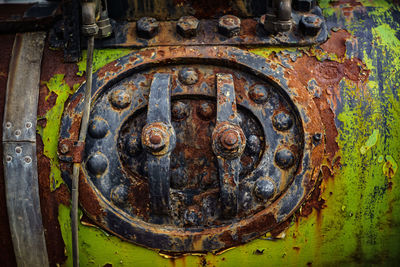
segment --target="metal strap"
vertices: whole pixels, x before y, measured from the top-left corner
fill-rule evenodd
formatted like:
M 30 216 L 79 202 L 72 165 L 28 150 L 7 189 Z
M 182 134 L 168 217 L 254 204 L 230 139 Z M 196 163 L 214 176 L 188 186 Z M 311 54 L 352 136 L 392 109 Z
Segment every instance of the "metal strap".
M 16 259 L 18 266 L 49 266 L 48 258 L 41 215 L 38 182 L 36 151 L 36 124 L 41 62 L 46 33 L 41 32 L 23 33 L 16 35 L 13 48 L 7 85 L 7 92 L 3 124 L 3 158 L 7 205 L 10 227 Z

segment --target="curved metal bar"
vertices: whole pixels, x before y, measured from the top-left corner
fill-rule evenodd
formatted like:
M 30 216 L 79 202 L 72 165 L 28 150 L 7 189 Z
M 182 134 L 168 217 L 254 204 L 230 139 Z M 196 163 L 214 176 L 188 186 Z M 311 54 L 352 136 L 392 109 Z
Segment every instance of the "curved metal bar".
M 10 227 L 16 259 L 18 266 L 49 266 L 48 258 L 41 215 L 38 182 L 36 151 L 36 123 L 41 61 L 46 34 L 42 32 L 17 34 L 14 43 L 10 66 L 10 73 L 8 77 L 3 126 L 3 158 L 7 205 Z

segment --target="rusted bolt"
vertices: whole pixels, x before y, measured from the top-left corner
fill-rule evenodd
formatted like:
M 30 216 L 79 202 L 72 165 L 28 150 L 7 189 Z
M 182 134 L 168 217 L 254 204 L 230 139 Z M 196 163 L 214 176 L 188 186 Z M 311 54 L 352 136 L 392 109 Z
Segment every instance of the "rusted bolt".
M 246 145 L 246 138 L 242 130 L 239 126 L 233 124 L 227 123 L 222 123 L 217 125 L 213 132 L 212 137 L 213 142 L 212 144 L 215 155 L 219 155 L 225 158 L 232 158 L 237 157 L 241 155 Z
M 15 148 L 15 152 L 18 154 L 20 154 L 22 152 L 22 148 L 18 146 Z
M 308 15 L 303 15 L 299 23 L 300 30 L 304 33 L 303 34 L 311 36 L 316 36 L 320 30 L 322 26 L 322 20 L 319 16 L 312 14 L 306 14 Z
M 128 196 L 128 189 L 126 185 L 121 184 L 119 185 L 114 187 L 111 191 L 111 195 L 110 197 L 111 199 L 116 205 L 121 206 L 125 204 Z
M 176 101 L 172 106 L 172 107 L 171 111 L 173 120 L 178 121 L 180 121 L 184 119 L 188 116 L 189 113 L 188 106 L 184 103 L 180 101 Z
M 198 82 L 198 75 L 195 69 L 193 68 L 184 68 L 179 72 L 178 76 L 179 80 L 184 84 L 188 85 L 192 85 Z
M 178 33 L 184 37 L 188 38 L 191 37 L 196 36 L 199 24 L 199 20 L 196 18 L 192 16 L 184 16 L 179 19 L 177 23 L 177 29 Z
M 218 29 L 220 33 L 228 37 L 232 37 L 239 34 L 240 30 L 241 22 L 239 18 L 235 16 L 231 15 L 225 15 L 219 19 L 218 25 Z
M 102 138 L 108 133 L 109 127 L 108 123 L 103 119 L 101 118 L 97 118 L 91 121 L 89 126 L 88 131 L 91 137 L 99 139 Z
M 115 108 L 122 109 L 127 107 L 131 102 L 131 97 L 125 90 L 117 89 L 118 90 L 114 90 L 110 95 L 110 100 L 112 104 Z
M 24 160 L 26 164 L 30 164 L 32 162 L 32 158 L 30 156 L 26 156 L 25 158 L 24 156 Z
M 67 154 L 65 153 L 69 152 L 69 148 L 67 144 L 62 144 L 60 148 L 60 152 L 63 154 Z
M 260 104 L 264 104 L 268 99 L 268 91 L 266 87 L 263 85 L 259 84 L 254 86 L 249 90 L 249 96 L 255 103 Z
M 273 117 L 272 121 L 274 128 L 280 131 L 285 131 L 292 127 L 293 123 L 292 117 L 288 114 L 283 112 L 280 112 Z
M 259 138 L 255 135 L 250 135 L 247 140 L 246 144 L 251 153 L 256 153 L 260 151 L 261 146 L 261 142 Z
M 197 113 L 201 119 L 202 118 L 204 120 L 208 120 L 212 119 L 215 115 L 215 106 L 212 104 L 205 102 L 198 106 Z
M 137 21 L 137 32 L 138 36 L 142 38 L 149 39 L 153 38 L 157 33 L 158 31 L 159 25 L 158 21 L 154 18 L 150 17 L 143 17 Z
M 240 138 L 239 133 L 233 130 L 229 130 L 225 132 L 224 132 L 221 138 L 221 144 L 227 149 L 231 150 L 235 149 L 238 145 L 239 140 Z
M 294 9 L 299 11 L 306 12 L 310 11 L 315 5 L 315 0 L 294 0 L 293 3 L 293 7 Z
M 98 152 L 93 154 L 88 158 L 87 165 L 89 171 L 97 176 L 103 174 L 106 170 L 108 166 L 108 162 L 107 159 L 102 153 Z
M 286 149 L 282 149 L 275 154 L 275 161 L 278 166 L 283 169 L 287 169 L 293 166 L 295 159 L 293 154 L 290 150 Z
M 161 123 L 152 123 L 154 124 L 149 124 L 144 127 L 142 131 L 142 145 L 148 150 L 154 154 L 156 152 L 160 152 L 164 150 L 168 147 L 169 139 L 170 135 L 168 131 L 168 127 L 165 124 Z
M 273 196 L 275 190 L 274 188 L 274 184 L 269 179 L 265 178 L 261 178 L 257 180 L 254 186 L 254 192 L 257 197 L 263 200 L 267 200 Z

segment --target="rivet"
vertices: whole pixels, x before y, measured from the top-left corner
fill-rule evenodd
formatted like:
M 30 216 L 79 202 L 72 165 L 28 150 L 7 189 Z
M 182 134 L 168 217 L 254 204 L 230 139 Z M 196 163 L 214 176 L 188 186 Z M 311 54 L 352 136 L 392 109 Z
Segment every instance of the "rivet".
M 90 123 L 88 130 L 89 134 L 94 138 L 95 138 L 99 139 L 104 137 L 107 133 L 109 129 L 109 125 L 108 124 L 104 119 L 97 118 L 93 120 Z
M 12 157 L 9 155 L 6 156 L 6 161 L 9 162 L 13 161 L 12 160 Z
M 218 31 L 222 34 L 228 37 L 232 37 L 239 34 L 240 30 L 241 22 L 239 18 L 235 16 L 231 15 L 225 15 L 219 19 L 218 26 Z
M 261 146 L 261 142 L 259 138 L 255 135 L 250 135 L 247 139 L 247 143 L 246 143 L 248 148 L 252 153 L 256 153 L 256 152 L 260 151 Z
M 178 76 L 179 80 L 184 84 L 188 85 L 192 85 L 198 82 L 198 75 L 195 69 L 193 68 L 184 68 L 179 72 Z
M 189 112 L 188 108 L 186 104 L 180 101 L 176 101 L 172 106 L 172 107 L 171 111 L 173 120 L 178 121 L 180 121 L 184 119 L 188 116 Z
M 255 103 L 260 104 L 264 104 L 268 99 L 268 93 L 267 88 L 263 85 L 259 84 L 252 87 L 249 92 L 249 96 Z
M 111 199 L 114 203 L 118 205 L 122 205 L 125 204 L 128 196 L 128 189 L 126 185 L 120 184 L 112 189 L 111 192 Z
M 263 200 L 266 200 L 272 197 L 274 193 L 275 189 L 274 190 L 274 185 L 269 179 L 263 178 L 261 178 L 257 180 L 254 186 L 254 192 L 257 197 Z
M 177 29 L 178 33 L 184 37 L 188 38 L 191 37 L 196 36 L 199 24 L 199 20 L 196 18 L 192 16 L 184 16 L 179 19 L 177 23 Z
M 287 169 L 293 166 L 295 159 L 293 154 L 290 150 L 286 149 L 282 149 L 275 154 L 275 161 L 278 166 L 283 169 Z
M 28 130 L 29 129 L 32 127 L 32 123 L 30 122 L 26 122 L 25 126 Z
M 18 145 L 15 149 L 15 151 L 18 155 L 19 154 L 22 152 L 22 148 L 19 146 Z
M 100 175 L 104 173 L 108 166 L 108 162 L 106 157 L 102 154 L 99 152 L 92 154 L 89 158 L 87 162 L 87 166 L 90 172 L 96 175 Z
M 17 137 L 21 135 L 21 131 L 20 130 L 16 130 L 14 133 L 16 137 L 17 135 Z
M 6 124 L 6 128 L 11 128 L 12 127 L 12 123 L 11 122 L 7 122 Z
M 139 37 L 149 39 L 153 38 L 157 33 L 158 31 L 159 25 L 158 21 L 154 18 L 150 17 L 143 17 L 137 21 L 137 33 Z
M 280 112 L 273 117 L 272 121 L 274 128 L 280 131 L 285 131 L 292 127 L 293 123 L 292 117 L 288 114 L 283 112 Z
M 208 120 L 212 119 L 215 115 L 215 106 L 212 104 L 205 102 L 198 106 L 197 113 L 201 119 L 202 118 L 204 120 Z
M 112 104 L 115 108 L 122 109 L 127 107 L 131 102 L 131 96 L 124 90 L 118 89 L 114 91 L 113 91 L 110 96 L 110 100 Z
M 32 161 L 31 157 L 27 156 L 23 158 L 25 159 L 24 160 L 26 164 L 28 164 L 32 162 Z
M 319 143 L 322 139 L 322 134 L 320 133 L 315 133 L 313 136 L 313 140 L 317 143 Z

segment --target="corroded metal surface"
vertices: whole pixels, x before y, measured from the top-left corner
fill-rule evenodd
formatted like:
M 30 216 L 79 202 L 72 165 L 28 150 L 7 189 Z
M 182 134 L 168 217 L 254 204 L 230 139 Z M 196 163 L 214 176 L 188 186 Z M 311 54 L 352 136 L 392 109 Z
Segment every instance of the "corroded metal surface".
M 272 229 L 289 217 L 309 194 L 317 180 L 319 167 L 323 159 L 324 139 L 314 143 L 313 135 L 325 133 L 314 103 L 306 92 L 290 86 L 284 68 L 248 52 L 230 47 L 170 47 L 168 48 L 148 49 L 126 56 L 98 71 L 94 79 L 92 122 L 101 127 L 87 138 L 85 162 L 81 175 L 81 204 L 91 218 L 104 228 L 126 239 L 145 246 L 171 252 L 215 251 L 244 243 Z M 172 125 L 176 133 L 176 147 L 171 154 L 171 168 L 170 211 L 162 216 L 153 216 L 149 198 L 149 184 L 148 155 L 140 142 L 142 130 L 146 122 L 145 113 L 148 103 L 149 88 L 158 73 L 167 73 L 171 76 L 172 112 Z M 238 181 L 238 214 L 228 218 L 223 216 L 218 175 L 218 162 L 212 150 L 212 132 L 216 125 L 218 114 L 215 110 L 217 102 L 216 73 L 224 73 L 231 77 L 229 88 L 235 87 L 238 121 L 243 134 L 236 135 L 236 131 L 227 130 L 221 138 L 225 148 L 233 146 L 239 138 L 247 145 L 237 164 L 243 165 Z M 71 99 L 64 113 L 60 134 L 62 139 L 74 139 L 78 135 L 74 126 L 80 121 L 82 105 L 80 101 L 82 94 L 83 86 Z M 62 164 L 63 179 L 69 184 L 71 171 L 69 164 Z M 154 143 L 162 143 L 162 134 L 154 134 Z M 192 63 L 190 69 L 184 64 Z
M 18 266 L 49 266 L 48 258 L 40 209 L 36 149 L 36 117 L 39 89 L 40 67 L 46 34 L 42 32 L 33 33 L 17 34 L 15 38 L 12 57 L 10 63 L 10 72 L 8 79 L 3 124 L 3 160 L 7 207 L 15 255 Z

